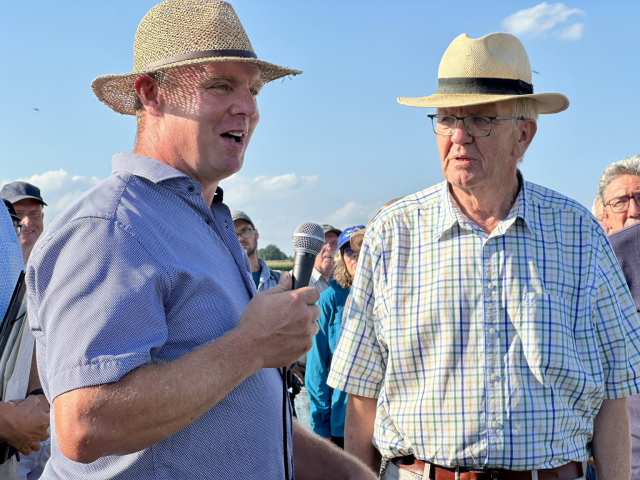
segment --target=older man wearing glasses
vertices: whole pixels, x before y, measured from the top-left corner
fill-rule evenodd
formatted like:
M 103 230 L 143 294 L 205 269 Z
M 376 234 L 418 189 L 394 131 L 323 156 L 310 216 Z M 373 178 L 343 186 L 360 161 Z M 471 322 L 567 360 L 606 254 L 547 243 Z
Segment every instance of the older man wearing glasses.
M 609 234 L 640 221 L 640 155 L 636 154 L 610 164 L 604 170 L 599 181 L 598 192 L 603 201 L 605 218 L 609 227 Z
M 432 121 L 445 182 L 404 198 L 383 210 L 367 229 L 327 384 L 349 393 L 345 429 L 345 448 L 377 470 L 381 455 L 389 460 L 383 479 L 430 479 L 571 480 L 584 478 L 584 464 L 593 450 L 599 479 L 629 479 L 629 427 L 626 398 L 640 389 L 640 325 L 628 290 L 604 232 L 586 208 L 559 193 L 524 180 L 517 167 L 536 134 L 538 113 L 557 113 L 569 107 L 566 96 L 556 93 L 533 93 L 530 64 L 522 43 L 512 35 L 497 32 L 474 40 L 463 33 L 445 50 L 438 72 L 438 90 L 432 96 L 398 99 L 401 104 L 436 108 Z

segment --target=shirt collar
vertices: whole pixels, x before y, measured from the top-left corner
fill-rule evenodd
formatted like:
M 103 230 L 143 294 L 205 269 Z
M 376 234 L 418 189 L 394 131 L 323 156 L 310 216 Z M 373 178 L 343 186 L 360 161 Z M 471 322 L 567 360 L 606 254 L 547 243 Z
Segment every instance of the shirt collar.
M 259 258 L 258 257 L 258 261 L 261 268 L 260 272 L 260 283 L 263 283 L 267 281 L 270 277 L 270 270 L 266 263 L 266 262 Z
M 315 268 L 314 268 L 311 276 L 315 282 L 319 281 L 321 279 L 325 281 L 326 283 L 326 279 L 325 278 L 320 271 Z
M 183 173 L 167 164 L 147 156 L 130 152 L 121 152 L 113 155 L 112 160 L 112 173 L 120 171 L 127 172 L 139 177 L 144 178 L 156 184 L 176 179 L 182 179 L 193 183 L 195 188 L 201 191 L 201 187 L 199 183 Z M 223 190 L 218 186 L 214 195 L 213 203 L 218 203 L 223 202 Z
M 532 219 L 533 206 L 530 201 L 531 196 L 528 192 L 530 187 L 524 180 L 521 172 L 517 169 L 517 175 L 520 185 L 520 190 L 512 207 L 507 216 L 501 221 L 492 234 L 492 236 L 501 235 L 514 223 L 517 218 L 521 218 L 529 230 L 536 232 L 535 225 Z M 437 224 L 434 233 L 434 239 L 439 240 L 442 235 L 456 224 L 462 228 L 471 229 L 470 221 L 459 209 L 454 203 L 448 187 L 448 182 L 441 182 L 441 190 L 439 200 L 442 206 L 442 211 L 438 218 Z

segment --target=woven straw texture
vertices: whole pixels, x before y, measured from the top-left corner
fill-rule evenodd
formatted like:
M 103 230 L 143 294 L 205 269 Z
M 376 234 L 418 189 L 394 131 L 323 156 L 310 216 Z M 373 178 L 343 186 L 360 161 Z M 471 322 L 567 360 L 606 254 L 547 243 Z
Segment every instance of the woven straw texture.
M 494 78 L 519 79 L 531 84 L 532 74 L 528 56 L 522 44 L 515 36 L 504 33 L 492 33 L 476 39 L 471 39 L 465 34 L 461 34 L 452 41 L 443 54 L 438 71 L 438 78 Z M 524 95 L 514 95 L 463 93 L 435 94 L 423 97 L 398 97 L 398 103 L 411 106 L 443 108 L 465 106 L 489 103 L 517 98 L 532 98 L 538 102 L 539 113 L 555 113 L 565 110 L 569 104 L 567 97 L 559 93 L 550 92 Z
M 115 111 L 125 114 L 135 114 L 136 93 L 133 86 L 136 78 L 142 73 L 159 72 L 181 66 L 223 61 L 239 61 L 257 65 L 260 69 L 262 82 L 266 83 L 287 75 L 298 75 L 301 71 L 278 65 L 258 59 L 232 56 L 200 58 L 173 62 L 157 68 L 147 68 L 147 66 L 169 58 L 193 52 L 228 49 L 254 51 L 247 35 L 233 8 L 229 3 L 218 0 L 166 0 L 151 9 L 140 22 L 134 38 L 134 50 L 133 71 L 125 74 L 110 74 L 97 77 L 92 83 L 92 90 L 99 99 Z

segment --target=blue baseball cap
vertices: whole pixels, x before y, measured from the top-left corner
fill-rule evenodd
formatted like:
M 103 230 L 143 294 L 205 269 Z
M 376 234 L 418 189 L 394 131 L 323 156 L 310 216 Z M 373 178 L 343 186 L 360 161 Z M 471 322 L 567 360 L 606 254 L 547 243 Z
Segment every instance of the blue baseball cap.
M 360 229 L 364 229 L 366 225 L 357 225 L 346 228 L 339 236 L 338 241 L 338 249 L 339 249 L 348 242 L 350 241 L 352 234 L 356 231 Z

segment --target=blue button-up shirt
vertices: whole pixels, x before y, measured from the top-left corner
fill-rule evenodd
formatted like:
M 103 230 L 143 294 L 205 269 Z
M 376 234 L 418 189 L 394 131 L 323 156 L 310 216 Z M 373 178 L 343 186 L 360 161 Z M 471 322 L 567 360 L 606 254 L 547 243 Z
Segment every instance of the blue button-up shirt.
M 21 251 L 13 225 L 12 220 L 3 202 L 0 207 L 0 321 L 4 317 L 21 270 L 23 269 L 23 264 Z
M 210 207 L 204 203 L 199 183 L 169 166 L 148 157 L 129 153 L 114 155 L 112 175 L 74 202 L 49 225 L 33 250 L 28 270 L 30 324 L 37 340 L 37 359 L 43 387 L 49 401 L 73 389 L 117 381 L 130 371 L 146 363 L 176 359 L 233 329 L 255 290 L 248 261 L 236 237 L 229 209 L 217 198 Z M 189 478 L 283 478 L 282 417 L 282 383 L 277 369 L 261 369 L 245 379 L 213 407 L 189 425 L 160 442 L 135 454 L 105 457 L 86 465 L 71 461 L 60 452 L 53 426 L 52 455 L 42 478 L 184 479 Z M 198 375 L 216 375 L 204 365 Z

